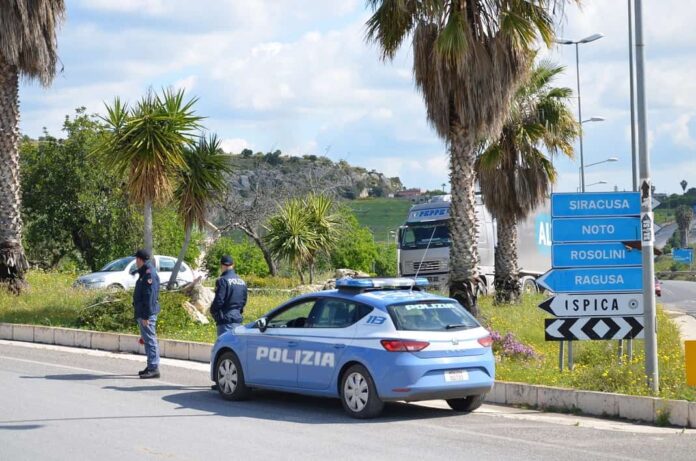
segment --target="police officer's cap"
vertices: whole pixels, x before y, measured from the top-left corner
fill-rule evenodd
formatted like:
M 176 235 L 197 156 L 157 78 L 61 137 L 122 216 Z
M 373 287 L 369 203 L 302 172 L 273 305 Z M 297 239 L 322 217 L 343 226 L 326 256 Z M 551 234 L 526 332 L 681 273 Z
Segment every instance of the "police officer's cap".
M 150 253 L 147 250 L 143 249 L 139 249 L 135 254 L 134 256 L 143 260 L 144 261 L 148 261 L 151 257 Z
M 222 256 L 220 261 L 221 265 L 227 266 L 231 266 L 235 263 L 234 262 L 232 257 L 228 255 L 223 255 L 225 256 Z

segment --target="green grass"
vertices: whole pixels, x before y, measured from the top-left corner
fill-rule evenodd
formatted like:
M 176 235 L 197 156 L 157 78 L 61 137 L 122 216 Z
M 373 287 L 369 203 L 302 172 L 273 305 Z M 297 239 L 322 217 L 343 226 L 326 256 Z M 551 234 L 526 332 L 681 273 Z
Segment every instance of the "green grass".
M 393 237 L 389 237 L 389 231 L 396 230 L 405 222 L 409 210 L 412 205 L 409 200 L 388 198 L 372 198 L 368 199 L 354 200 L 345 202 L 354 212 L 360 224 L 369 228 L 373 233 L 375 240 L 382 242 L 389 240 L 392 241 Z
M 0 291 L 0 322 L 92 329 L 102 331 L 113 331 L 136 334 L 137 330 L 133 317 L 131 302 L 132 292 L 126 292 L 114 295 L 103 292 L 72 288 L 72 284 L 76 277 L 70 274 L 50 273 L 31 271 L 28 275 L 29 289 L 18 297 Z M 162 311 L 158 320 L 158 335 L 163 338 L 209 342 L 214 342 L 216 338 L 215 324 L 201 325 L 190 320 L 181 305 L 184 298 L 176 293 L 161 293 L 160 300 Z M 244 322 L 253 321 L 289 298 L 288 294 L 269 289 L 260 294 L 250 292 L 248 303 L 244 312 Z
M 496 372 L 497 379 L 503 380 L 607 392 L 614 392 L 635 395 L 650 395 L 650 389 L 645 385 L 643 340 L 634 340 L 634 359 L 629 363 L 619 364 L 617 354 L 618 341 L 574 341 L 574 370 L 559 372 L 558 367 L 559 342 L 544 341 L 544 319 L 550 316 L 536 306 L 543 300 L 543 296 L 524 297 L 522 304 L 515 306 L 493 306 L 490 298 L 481 299 L 482 316 L 486 325 L 504 335 L 511 331 L 519 341 L 533 349 L 538 357 L 529 359 L 499 357 Z M 685 385 L 684 356 L 677 326 L 660 309 L 658 313 L 658 342 L 660 381 L 660 397 L 696 400 L 696 389 Z
M 654 219 L 655 223 L 661 225 L 665 223 L 672 222 L 675 220 L 675 209 L 663 209 L 659 208 L 654 210 Z

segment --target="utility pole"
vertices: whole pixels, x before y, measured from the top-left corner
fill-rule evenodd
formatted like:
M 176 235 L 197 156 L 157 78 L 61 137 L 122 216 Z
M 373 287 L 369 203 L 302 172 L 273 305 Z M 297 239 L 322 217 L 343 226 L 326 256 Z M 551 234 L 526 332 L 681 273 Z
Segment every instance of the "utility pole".
M 654 243 L 650 157 L 647 146 L 647 117 L 645 75 L 642 0 L 635 0 L 635 48 L 636 70 L 637 120 L 640 176 L 641 212 L 641 232 L 643 276 L 644 319 L 645 327 L 645 370 L 648 384 L 654 395 L 659 392 L 659 376 L 657 356 L 657 342 L 654 282 Z

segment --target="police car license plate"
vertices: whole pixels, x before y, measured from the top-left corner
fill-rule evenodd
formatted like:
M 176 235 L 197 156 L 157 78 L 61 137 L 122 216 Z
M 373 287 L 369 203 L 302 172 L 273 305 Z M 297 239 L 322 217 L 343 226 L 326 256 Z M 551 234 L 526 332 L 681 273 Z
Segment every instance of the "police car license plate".
M 468 380 L 469 376 L 468 372 L 465 370 L 449 370 L 445 372 L 445 382 L 451 382 L 464 381 Z

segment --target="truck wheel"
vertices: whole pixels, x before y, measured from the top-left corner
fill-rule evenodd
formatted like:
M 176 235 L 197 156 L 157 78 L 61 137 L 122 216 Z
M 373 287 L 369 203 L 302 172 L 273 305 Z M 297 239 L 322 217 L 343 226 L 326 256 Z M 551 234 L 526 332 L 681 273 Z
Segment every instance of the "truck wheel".
M 357 364 L 347 369 L 343 374 L 341 380 L 340 395 L 342 404 L 345 411 L 352 417 L 360 419 L 374 418 L 382 412 L 384 403 L 377 394 L 374 382 L 370 374 L 364 366 Z
M 522 284 L 522 292 L 525 294 L 534 294 L 538 293 L 538 287 L 534 280 L 531 278 L 525 278 Z
M 447 404 L 456 412 L 470 412 L 475 410 L 479 408 L 482 404 L 484 399 L 484 395 L 475 395 L 464 398 L 452 399 L 446 400 Z

